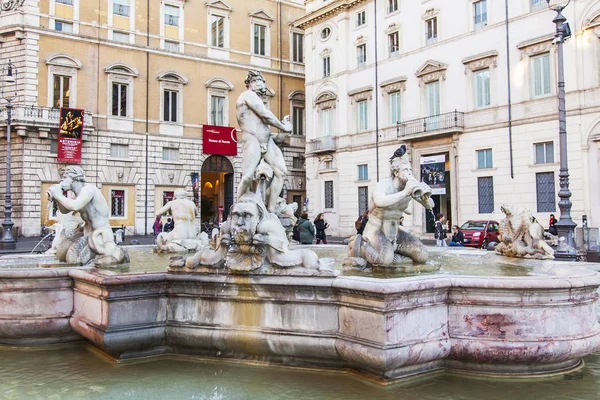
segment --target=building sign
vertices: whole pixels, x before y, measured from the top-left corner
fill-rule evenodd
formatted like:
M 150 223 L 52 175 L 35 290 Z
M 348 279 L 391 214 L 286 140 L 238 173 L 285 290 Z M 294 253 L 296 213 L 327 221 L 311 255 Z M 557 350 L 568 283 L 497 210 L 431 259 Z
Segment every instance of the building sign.
M 193 194 L 193 200 L 196 206 L 200 205 L 199 204 L 199 196 L 200 178 L 198 173 L 191 173 L 191 177 Z
M 206 154 L 233 155 L 237 155 L 237 137 L 235 128 L 218 126 L 203 125 L 203 153 Z
M 82 136 L 84 123 L 84 109 L 62 108 L 60 110 L 60 116 L 58 142 L 58 148 L 57 161 L 65 163 L 81 163 Z
M 442 154 L 442 155 L 427 156 L 420 159 L 421 175 L 421 182 L 423 182 L 430 186 L 434 195 L 446 194 L 445 169 L 446 155 Z

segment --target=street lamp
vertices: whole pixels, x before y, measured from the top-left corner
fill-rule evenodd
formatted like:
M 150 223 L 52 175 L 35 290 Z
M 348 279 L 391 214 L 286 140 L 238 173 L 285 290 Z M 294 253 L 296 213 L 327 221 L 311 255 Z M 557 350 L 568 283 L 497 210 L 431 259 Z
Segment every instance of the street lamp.
M 553 20 L 556 26 L 555 38 L 552 43 L 557 45 L 558 68 L 559 132 L 560 165 L 559 180 L 560 189 L 558 195 L 559 199 L 560 218 L 556 225 L 558 233 L 558 237 L 565 239 L 560 241 L 555 254 L 556 258 L 568 260 L 575 260 L 577 255 L 574 237 L 574 232 L 577 225 L 572 219 L 570 214 L 572 203 L 570 200 L 571 194 L 569 187 L 569 176 L 567 158 L 567 143 L 566 118 L 564 69 L 563 54 L 563 44 L 571 35 L 571 30 L 562 12 L 569 4 L 571 0 L 569 0 L 565 6 L 558 5 L 553 7 L 550 6 L 550 0 L 546 0 L 549 8 L 557 13 Z
M 6 157 L 7 161 L 6 168 L 6 186 L 5 209 L 5 217 L 2 223 L 3 229 L 2 239 L 0 239 L 0 248 L 5 250 L 16 249 L 16 241 L 12 234 L 12 228 L 14 224 L 12 220 L 11 181 L 11 174 L 10 170 L 11 164 L 11 120 L 13 104 L 11 103 L 15 100 L 17 93 L 17 70 L 10 59 L 8 63 L 2 66 L 1 75 L 1 97 L 7 102 L 6 106 L 7 120 L 7 150 Z

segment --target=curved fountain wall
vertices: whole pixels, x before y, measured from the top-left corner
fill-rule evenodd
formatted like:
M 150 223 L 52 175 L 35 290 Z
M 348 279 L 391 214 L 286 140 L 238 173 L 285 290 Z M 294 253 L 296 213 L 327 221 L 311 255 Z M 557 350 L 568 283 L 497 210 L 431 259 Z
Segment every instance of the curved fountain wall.
M 600 348 L 600 326 L 598 322 L 598 292 L 600 273 L 571 264 L 567 267 L 535 268 L 539 276 L 513 277 L 481 277 L 433 275 L 393 279 L 342 276 L 335 278 L 284 276 L 199 275 L 164 273 L 142 274 L 115 274 L 83 269 L 0 270 L 0 343 L 19 345 L 69 342 L 82 338 L 119 360 L 157 354 L 180 354 L 258 360 L 294 365 L 351 368 L 385 379 L 395 379 L 440 369 L 497 375 L 543 375 L 578 368 L 582 357 Z

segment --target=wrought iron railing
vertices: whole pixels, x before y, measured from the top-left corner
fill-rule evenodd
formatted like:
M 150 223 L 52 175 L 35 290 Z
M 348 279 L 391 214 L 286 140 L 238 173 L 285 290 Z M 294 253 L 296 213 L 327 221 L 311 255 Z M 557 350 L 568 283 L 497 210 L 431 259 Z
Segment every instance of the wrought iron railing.
M 456 111 L 425 117 L 397 123 L 397 133 L 398 137 L 428 132 L 439 131 L 453 129 L 464 129 L 464 113 Z
M 316 139 L 312 139 L 309 143 L 309 152 L 314 153 L 336 151 L 336 145 L 335 138 L 331 136 L 326 136 Z

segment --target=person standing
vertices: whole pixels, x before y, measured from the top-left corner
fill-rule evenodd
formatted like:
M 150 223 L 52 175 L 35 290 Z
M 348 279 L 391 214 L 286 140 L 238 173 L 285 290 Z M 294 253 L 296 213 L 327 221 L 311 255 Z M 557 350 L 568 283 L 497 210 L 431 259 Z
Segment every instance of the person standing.
M 452 235 L 451 240 L 448 246 L 451 247 L 460 247 L 464 246 L 464 235 L 460 230 L 460 229 L 457 225 L 453 225 L 452 228 Z
M 323 244 L 327 244 L 326 235 L 325 231 L 329 226 L 329 225 L 324 219 L 324 215 L 325 214 L 321 213 L 315 218 L 314 223 L 314 225 L 316 229 L 316 234 L 317 244 L 320 244 L 321 241 L 323 241 Z
M 550 215 L 549 223 L 549 227 L 548 232 L 553 235 L 556 236 L 558 236 L 558 232 L 556 226 L 557 220 L 553 214 Z
M 446 229 L 445 224 L 444 226 L 445 217 L 443 213 L 438 213 L 436 217 L 435 229 L 434 234 L 436 241 L 436 246 L 443 247 L 447 246 L 445 239 L 447 238 Z
M 365 228 L 368 222 L 368 211 L 365 211 L 363 215 L 359 217 L 355 223 L 355 227 L 357 230 L 357 234 L 361 234 L 362 235 Z
M 298 222 L 298 227 L 300 238 L 300 242 L 303 244 L 312 244 L 313 239 L 315 234 L 315 229 L 312 223 L 308 219 L 308 213 L 303 213 L 300 218 Z
M 156 216 L 155 223 L 154 221 L 153 227 L 154 237 L 158 236 L 158 234 L 162 232 L 163 226 L 162 222 L 161 221 L 161 216 Z

